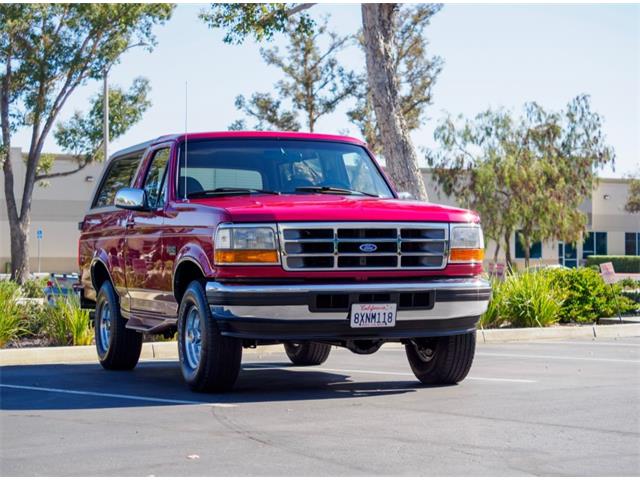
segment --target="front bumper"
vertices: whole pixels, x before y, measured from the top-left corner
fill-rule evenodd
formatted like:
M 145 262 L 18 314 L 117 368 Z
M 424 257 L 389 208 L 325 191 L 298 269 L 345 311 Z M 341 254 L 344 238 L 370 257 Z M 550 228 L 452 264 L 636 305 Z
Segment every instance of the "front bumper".
M 480 314 L 485 313 L 491 294 L 490 283 L 480 278 L 455 278 L 430 281 L 391 283 L 290 284 L 268 285 L 255 285 L 233 284 L 210 281 L 206 283 L 206 293 L 211 312 L 223 335 L 256 340 L 335 340 L 358 339 L 397 339 L 460 334 L 475 330 Z M 396 326 L 386 328 L 354 329 L 350 327 L 349 314 L 352 303 L 394 303 L 398 304 Z

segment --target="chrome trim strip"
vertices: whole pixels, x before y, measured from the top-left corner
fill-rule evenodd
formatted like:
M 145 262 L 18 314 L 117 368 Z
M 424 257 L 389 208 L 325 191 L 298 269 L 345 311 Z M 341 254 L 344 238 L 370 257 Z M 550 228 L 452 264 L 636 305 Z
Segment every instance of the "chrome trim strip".
M 212 314 L 218 317 L 232 319 L 237 317 L 246 318 L 254 318 L 270 320 L 307 321 L 320 320 L 346 320 L 350 317 L 348 312 L 311 312 L 306 305 L 251 306 L 215 306 L 210 306 Z M 489 301 L 463 301 L 459 302 L 437 302 L 431 310 L 398 310 L 396 319 L 398 322 L 414 320 L 441 320 L 474 316 L 478 316 L 485 312 Z
M 352 283 L 320 284 L 266 285 L 225 284 L 215 281 L 209 281 L 206 285 L 206 292 L 236 293 L 243 294 L 280 294 L 284 293 L 293 294 L 334 292 L 347 293 L 371 293 L 382 292 L 386 293 L 401 292 L 424 291 L 443 289 L 450 290 L 459 290 L 486 289 L 492 287 L 488 281 L 480 278 L 453 278 L 433 281 L 386 283 Z

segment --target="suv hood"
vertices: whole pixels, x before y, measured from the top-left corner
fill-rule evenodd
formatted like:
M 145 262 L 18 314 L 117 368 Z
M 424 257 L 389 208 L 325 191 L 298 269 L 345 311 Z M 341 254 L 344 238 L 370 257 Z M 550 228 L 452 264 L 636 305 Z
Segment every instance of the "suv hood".
M 304 194 L 302 195 L 253 195 L 229 196 L 191 200 L 192 203 L 223 209 L 226 213 L 227 221 L 236 223 L 251 222 L 339 221 L 394 222 L 479 222 L 478 214 L 467 210 L 423 202 L 327 194 Z

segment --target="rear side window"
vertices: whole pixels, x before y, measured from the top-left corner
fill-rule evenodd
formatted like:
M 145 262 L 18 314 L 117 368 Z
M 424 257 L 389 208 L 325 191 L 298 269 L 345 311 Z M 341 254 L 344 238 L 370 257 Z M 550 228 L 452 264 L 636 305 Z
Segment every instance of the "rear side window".
M 141 153 L 136 155 L 114 159 L 104 177 L 102 183 L 93 203 L 92 208 L 97 208 L 113 206 L 116 194 L 119 189 L 131 186 L 132 181 L 141 159 Z

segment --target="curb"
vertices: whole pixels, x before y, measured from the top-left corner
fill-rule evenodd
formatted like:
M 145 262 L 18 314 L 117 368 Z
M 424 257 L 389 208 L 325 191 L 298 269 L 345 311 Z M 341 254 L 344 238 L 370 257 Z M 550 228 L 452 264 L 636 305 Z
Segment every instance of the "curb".
M 640 336 L 640 324 L 620 324 L 616 325 L 593 325 L 571 326 L 540 328 L 496 329 L 478 330 L 478 338 L 482 339 L 483 343 L 493 343 L 519 341 L 528 341 L 558 339 L 582 339 L 611 338 L 633 337 Z
M 98 363 L 95 345 L 83 346 L 45 347 L 0 349 L 0 366 L 66 363 L 82 362 L 93 363 Z M 143 343 L 140 360 L 174 360 L 178 359 L 177 345 L 175 341 L 167 341 L 165 342 L 155 342 Z M 283 352 L 283 347 L 279 345 L 270 345 L 268 346 L 260 346 L 254 349 L 243 349 L 243 356 L 249 356 L 257 358 L 275 353 Z
M 499 343 L 542 340 L 611 338 L 640 337 L 640 324 L 620 324 L 618 325 L 592 325 L 540 328 L 504 329 L 496 329 L 478 330 L 478 340 L 484 343 Z M 89 346 L 20 348 L 0 349 L 0 366 L 39 364 L 47 364 L 81 362 L 98 363 L 94 345 Z M 145 360 L 177 360 L 177 346 L 175 341 L 143 343 L 140 359 Z M 254 349 L 245 349 L 242 355 L 257 358 L 283 352 L 283 347 L 279 345 L 260 346 Z M 383 348 L 398 348 L 393 344 L 387 344 Z

